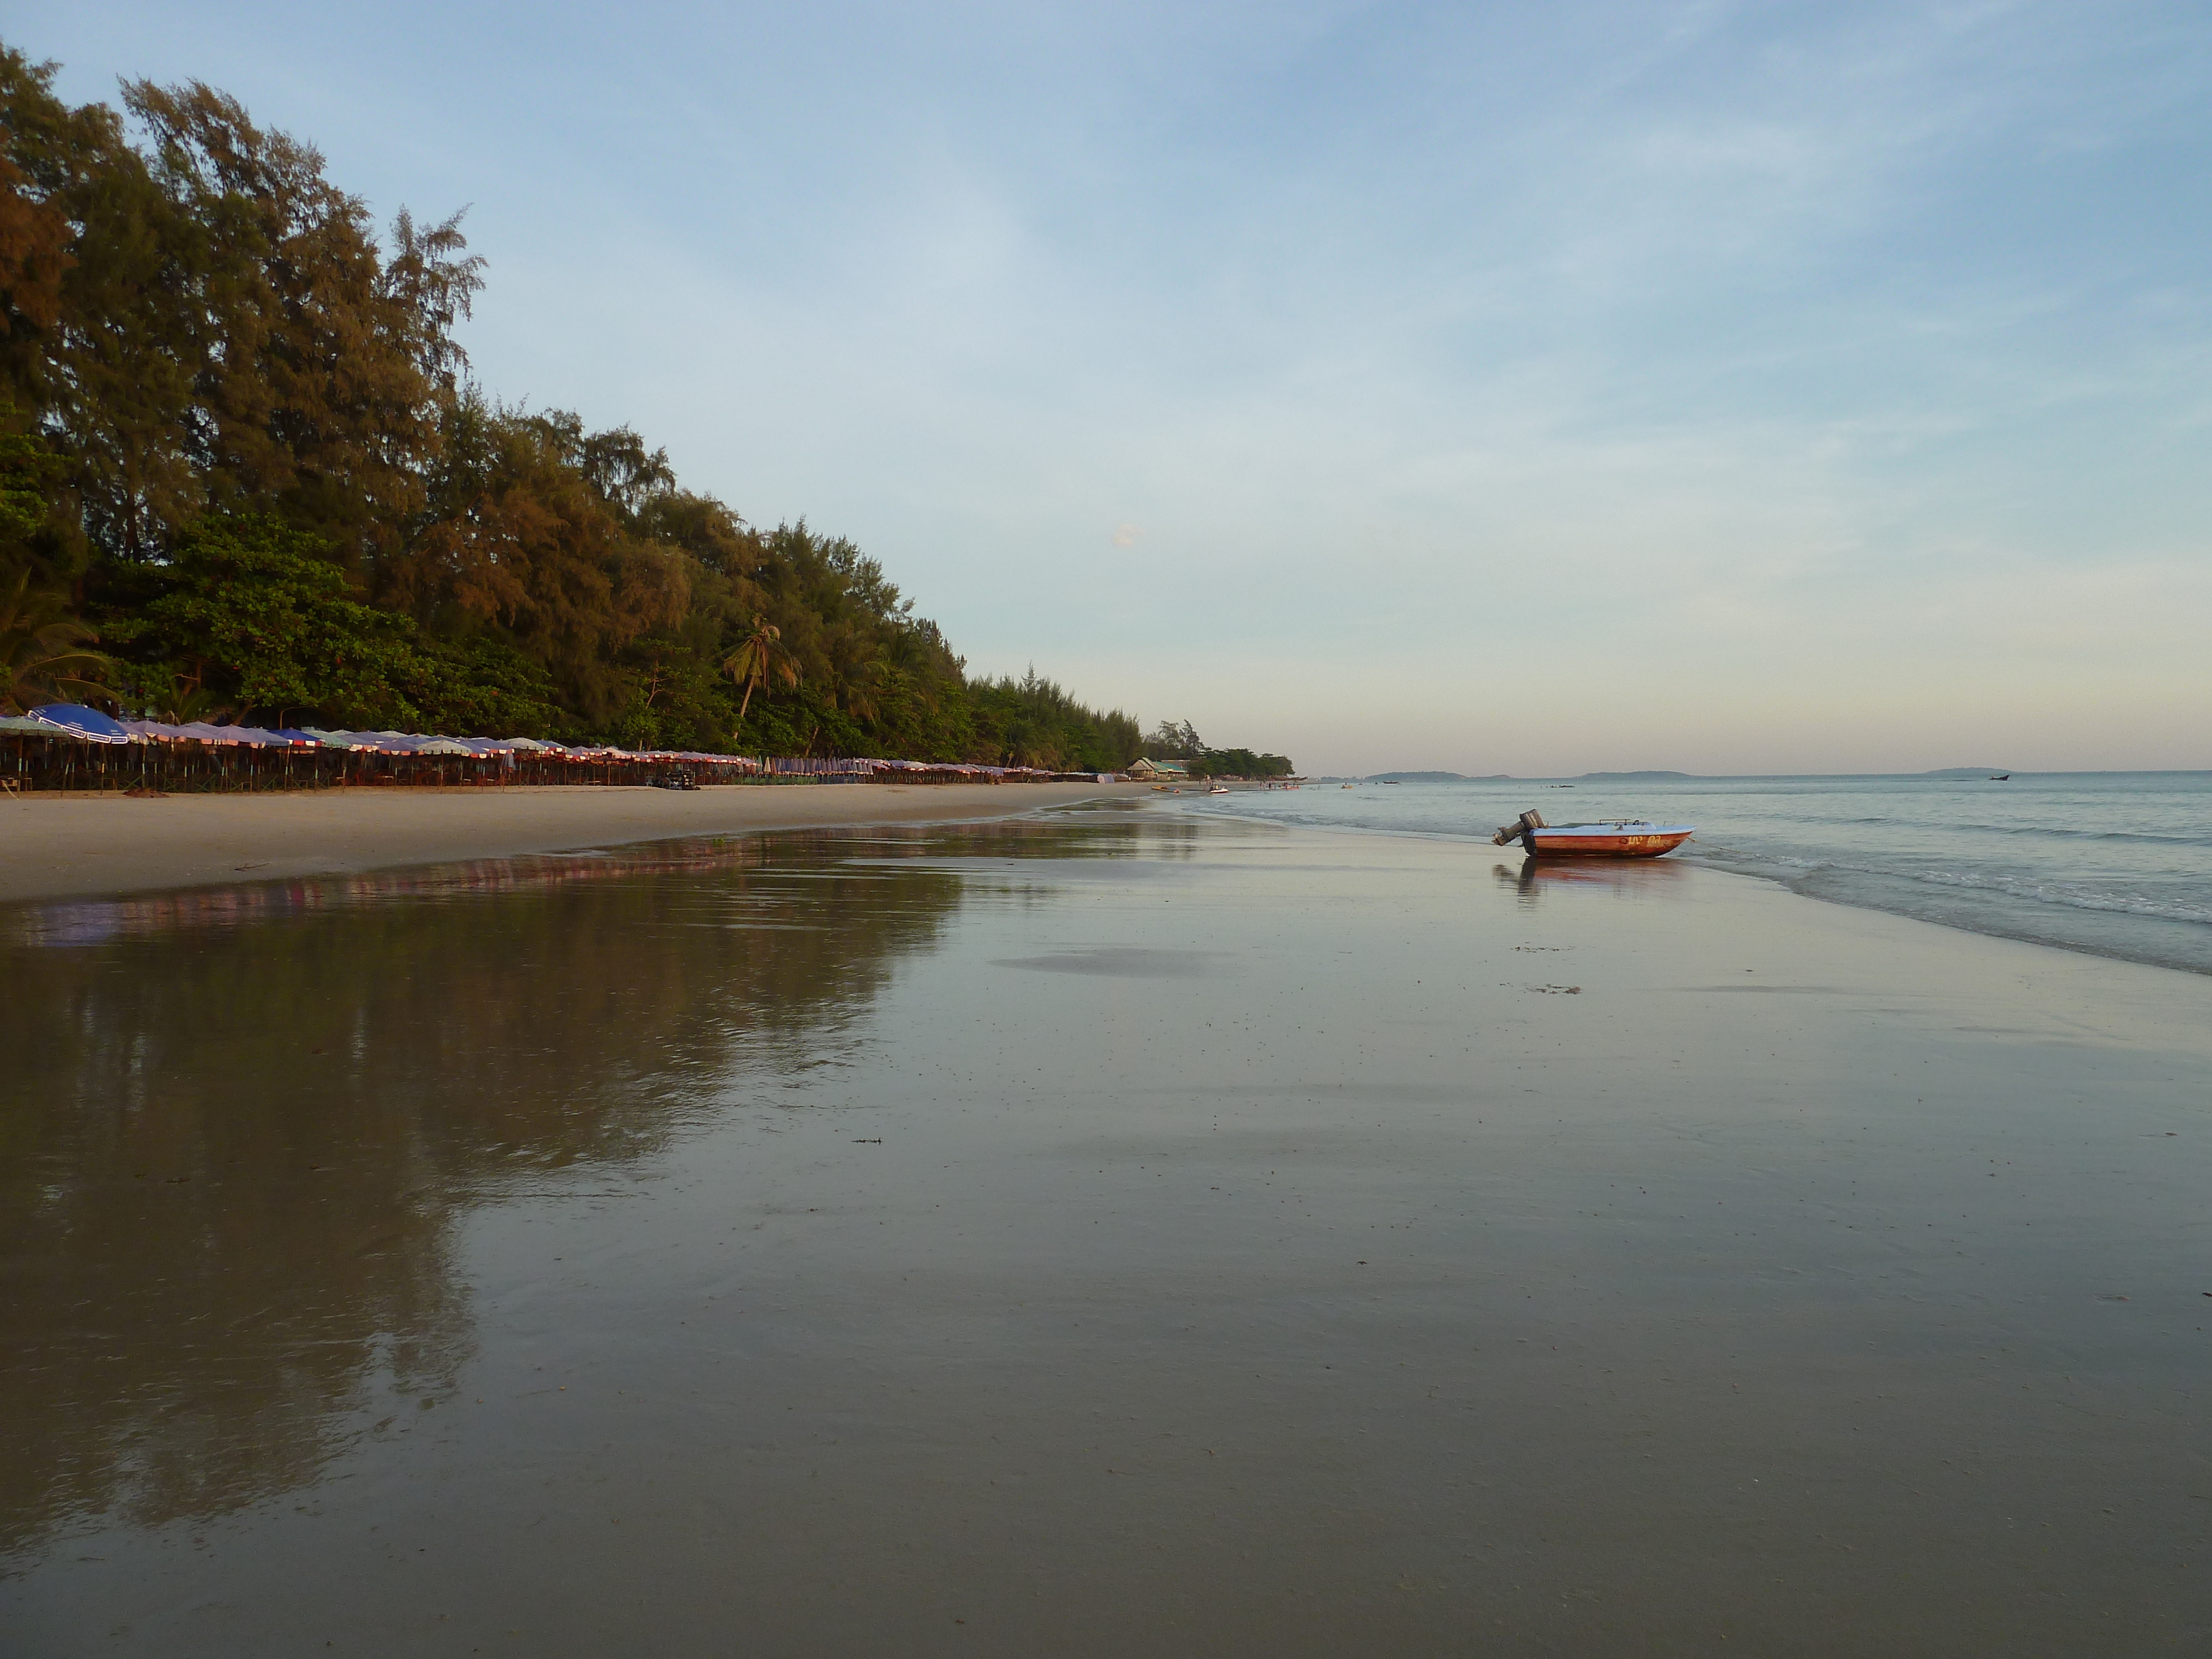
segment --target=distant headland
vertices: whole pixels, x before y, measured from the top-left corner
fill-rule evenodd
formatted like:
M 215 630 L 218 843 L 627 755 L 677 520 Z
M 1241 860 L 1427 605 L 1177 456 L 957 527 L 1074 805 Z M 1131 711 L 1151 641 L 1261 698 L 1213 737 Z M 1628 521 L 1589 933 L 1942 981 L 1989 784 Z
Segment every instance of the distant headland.
M 1347 780 L 1353 781 L 1407 783 L 1430 783 L 1459 781 L 1508 781 L 1510 775 L 1500 774 L 1475 775 L 1463 775 L 1450 771 L 1425 770 L 1421 771 L 1391 771 Z
M 1704 780 L 1712 775 L 1666 769 L 1591 771 L 1572 776 L 1523 777 L 1510 774 L 1466 775 L 1447 770 L 1395 770 L 1367 775 L 1344 775 L 1315 778 L 1314 781 L 1385 783 L 1438 783 L 1470 781 L 1600 782 L 1667 782 Z M 1894 776 L 1930 780 L 1977 780 L 2008 778 L 2014 769 L 1993 766 L 1943 768 L 1915 774 L 1812 775 L 1804 775 Z M 1799 775 L 1738 775 L 1753 776 Z

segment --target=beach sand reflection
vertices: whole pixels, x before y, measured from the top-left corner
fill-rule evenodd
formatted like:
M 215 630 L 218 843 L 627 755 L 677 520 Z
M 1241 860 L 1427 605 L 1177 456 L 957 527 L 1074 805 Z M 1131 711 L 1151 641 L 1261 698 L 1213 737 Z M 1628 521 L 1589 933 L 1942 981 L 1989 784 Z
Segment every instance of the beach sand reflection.
M 690 841 L 588 855 L 493 860 L 427 871 L 46 906 L 18 913 L 0 1040 L 9 1057 L 0 1176 L 0 1258 L 8 1263 L 7 1344 L 0 1352 L 0 1549 L 20 1550 L 55 1526 L 106 1517 L 142 1526 L 220 1513 L 314 1478 L 359 1431 L 357 1409 L 390 1394 L 426 1411 L 450 1395 L 471 1341 L 468 1291 L 454 1279 L 452 1230 L 468 1206 L 649 1154 L 716 1106 L 731 1071 L 817 1064 L 904 956 L 927 948 L 961 896 L 961 877 L 924 860 L 918 831 Z M 969 833 L 964 845 L 1035 857 L 1034 831 Z
M 1602 891 L 1625 898 L 1641 898 L 1670 891 L 1688 875 L 1688 867 L 1663 860 L 1541 859 L 1525 857 L 1513 863 L 1499 862 L 1492 866 L 1492 876 L 1501 887 L 1510 888 L 1524 905 L 1534 906 L 1547 890 Z
M 2203 1574 L 2202 1192 L 2212 1179 L 2212 982 L 1811 902 L 1769 884 L 1671 864 L 1515 867 L 1464 845 L 1119 811 L 1049 822 L 698 843 L 0 916 L 9 983 L 0 1131 L 0 1626 L 22 1652 L 198 1656 L 690 1653 L 1574 1652 L 2179 1651 L 2212 1614 Z

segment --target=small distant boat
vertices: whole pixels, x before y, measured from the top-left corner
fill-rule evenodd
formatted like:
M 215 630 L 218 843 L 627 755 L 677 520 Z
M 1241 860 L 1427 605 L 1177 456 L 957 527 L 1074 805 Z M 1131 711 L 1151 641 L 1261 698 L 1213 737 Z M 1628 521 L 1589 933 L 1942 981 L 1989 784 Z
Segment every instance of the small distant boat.
M 1231 793 L 1226 787 L 1217 783 L 1212 786 L 1207 792 L 1210 795 L 1227 794 Z
M 2010 781 L 2011 776 L 2009 773 L 1990 775 L 1990 781 Z
M 1692 836 L 1693 826 L 1654 824 L 1647 820 L 1617 820 L 1559 826 L 1547 825 L 1539 813 L 1528 811 L 1514 823 L 1498 828 L 1492 843 L 1502 846 L 1518 840 L 1531 856 L 1656 857 L 1669 853 Z

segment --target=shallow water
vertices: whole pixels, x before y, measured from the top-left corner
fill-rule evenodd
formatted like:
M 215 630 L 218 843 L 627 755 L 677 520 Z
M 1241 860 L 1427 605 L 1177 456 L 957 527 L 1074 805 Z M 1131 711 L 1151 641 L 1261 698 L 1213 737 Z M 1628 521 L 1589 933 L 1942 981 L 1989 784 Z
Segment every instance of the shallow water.
M 4 916 L 8 1073 L 0 1108 L 0 1650 L 27 1654 L 1495 1652 L 2187 1651 L 2212 1622 L 2212 1474 L 2202 1194 L 2212 1173 L 2212 998 L 2202 981 L 1829 911 L 1691 867 L 1532 874 L 1484 849 L 1112 811 L 957 830 L 797 835 L 22 911 Z
M 1674 857 L 1778 880 L 1805 895 L 1973 930 L 2212 974 L 2212 772 L 2177 773 L 2014 775 L 2008 781 L 1906 777 L 1741 778 L 1559 782 L 1532 781 L 1310 786 L 1296 791 L 1176 799 L 1178 806 L 1316 827 L 1483 839 L 1531 808 L 1555 823 L 1627 817 L 1698 826 L 1697 837 Z

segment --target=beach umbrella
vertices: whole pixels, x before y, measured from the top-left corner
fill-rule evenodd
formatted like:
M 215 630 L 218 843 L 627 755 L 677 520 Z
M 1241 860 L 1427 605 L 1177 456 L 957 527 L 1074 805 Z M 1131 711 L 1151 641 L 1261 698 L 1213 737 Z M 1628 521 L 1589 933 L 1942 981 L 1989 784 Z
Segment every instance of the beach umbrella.
M 32 715 L 79 737 L 98 743 L 126 744 L 132 741 L 132 734 L 118 721 L 100 711 L 79 704 L 55 703 L 37 707 L 29 711 Z
M 432 737 L 422 740 L 414 746 L 414 753 L 424 755 L 473 757 L 477 751 L 462 742 L 442 737 Z
M 240 726 L 233 726 L 213 728 L 225 735 L 225 740 L 245 746 L 261 748 L 290 746 L 290 738 L 268 729 Z

